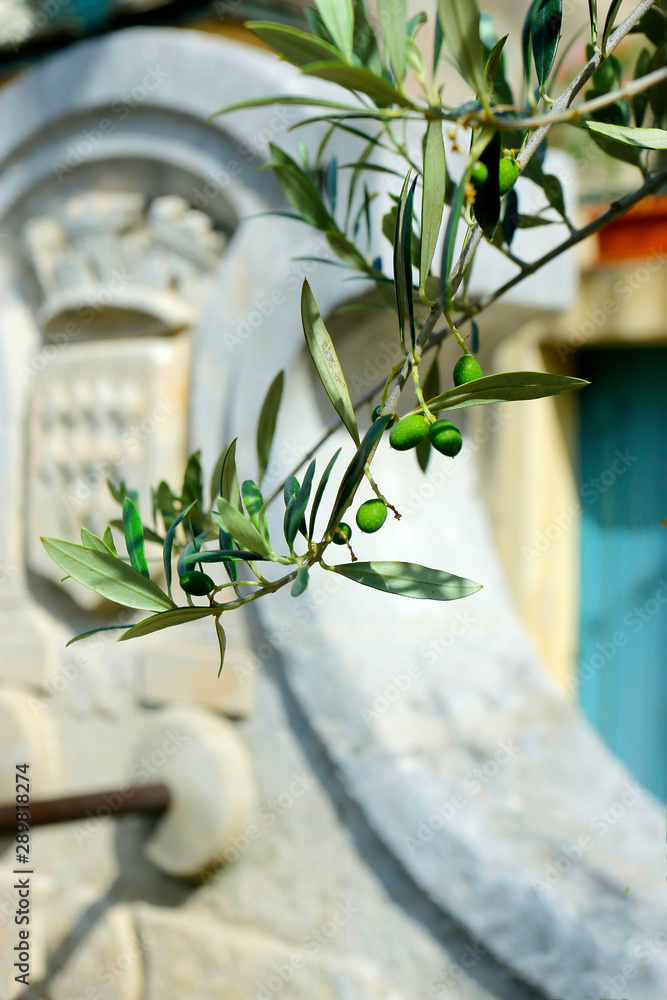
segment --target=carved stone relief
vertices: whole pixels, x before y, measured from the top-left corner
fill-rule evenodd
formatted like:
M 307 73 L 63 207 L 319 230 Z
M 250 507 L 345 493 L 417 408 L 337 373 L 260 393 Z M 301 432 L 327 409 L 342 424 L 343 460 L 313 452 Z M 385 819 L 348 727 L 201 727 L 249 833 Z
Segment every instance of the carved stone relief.
M 92 192 L 67 200 L 50 215 L 31 219 L 25 227 L 25 246 L 41 292 L 36 316 L 46 344 L 51 347 L 48 362 L 34 380 L 29 403 L 27 481 L 27 558 L 30 569 L 57 584 L 61 574 L 43 550 L 39 538 L 45 534 L 75 540 L 82 525 L 99 535 L 119 511 L 105 484 L 108 479 L 138 488 L 146 510 L 150 505 L 150 488 L 162 478 L 178 483 L 188 448 L 188 409 L 190 328 L 197 320 L 205 283 L 217 265 L 227 242 L 204 213 L 191 209 L 181 197 L 161 196 L 147 206 L 141 194 Z M 95 595 L 76 586 L 67 591 L 80 606 L 91 608 L 100 603 Z

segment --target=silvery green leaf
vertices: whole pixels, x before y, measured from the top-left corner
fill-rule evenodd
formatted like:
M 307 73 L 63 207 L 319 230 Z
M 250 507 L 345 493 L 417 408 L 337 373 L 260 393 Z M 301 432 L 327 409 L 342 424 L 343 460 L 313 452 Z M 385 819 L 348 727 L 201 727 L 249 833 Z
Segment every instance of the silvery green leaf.
M 391 594 L 417 599 L 424 599 L 442 601 L 456 600 L 470 595 L 480 590 L 482 586 L 473 581 L 442 571 L 411 563 L 383 561 L 356 562 L 335 567 L 335 572 L 359 584 Z
M 43 538 L 42 542 L 48 554 L 61 569 L 73 579 L 107 599 L 128 607 L 152 611 L 158 611 L 173 607 L 173 602 L 157 585 L 127 564 L 108 553 L 95 550 L 69 542 L 53 538 Z
M 336 45 L 344 55 L 347 60 L 351 61 L 353 50 L 354 22 L 354 13 L 352 0 L 315 0 L 316 6 L 327 30 Z
M 407 37 L 407 0 L 378 0 L 378 12 L 384 43 L 384 48 L 396 80 L 400 84 L 404 79 Z
M 123 502 L 123 525 L 126 544 L 131 566 L 145 577 L 150 579 L 150 574 L 145 553 L 144 530 L 142 520 L 136 507 L 130 497 L 126 496 Z
M 302 320 L 305 338 L 319 377 L 336 411 L 356 444 L 359 444 L 359 434 L 355 415 L 346 381 L 331 338 L 327 330 L 308 282 L 304 281 L 302 292 L 301 305 Z
M 476 0 L 438 0 L 438 11 L 445 42 L 462 76 L 481 99 L 485 99 L 488 95 L 487 83 L 484 74 L 484 59 L 479 27 L 480 16 Z
M 258 553 L 268 558 L 272 557 L 272 550 L 262 535 L 253 524 L 248 521 L 234 506 L 221 496 L 217 501 L 218 510 L 227 531 L 244 549 Z

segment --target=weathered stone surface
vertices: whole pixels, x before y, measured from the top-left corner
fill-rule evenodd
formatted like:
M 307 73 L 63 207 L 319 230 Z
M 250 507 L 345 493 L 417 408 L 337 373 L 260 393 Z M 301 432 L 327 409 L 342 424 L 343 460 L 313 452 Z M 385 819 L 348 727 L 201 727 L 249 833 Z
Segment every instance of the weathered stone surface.
M 146 1000 L 190 1000 L 193 982 L 198 982 L 197 995 L 202 1000 L 213 1000 L 223 996 L 232 1000 L 269 997 L 278 994 L 289 996 L 291 1000 L 340 1000 L 352 996 L 361 1000 L 399 1000 L 399 996 L 381 970 L 370 961 L 350 960 L 345 954 L 321 953 L 326 946 L 314 938 L 304 946 L 281 938 L 279 931 L 274 935 L 229 924 L 211 925 L 209 921 L 182 913 L 176 914 L 143 907 L 137 909 L 137 923 L 146 955 Z M 354 916 L 353 910 L 341 905 L 332 914 L 330 931 L 332 936 Z
M 217 643 L 213 644 L 213 627 L 211 621 L 204 621 L 181 638 L 177 633 L 172 637 L 159 633 L 142 641 L 141 667 L 139 673 L 139 696 L 147 705 L 163 705 L 170 702 L 192 702 L 219 711 L 232 718 L 246 717 L 255 707 L 255 675 L 244 669 L 244 664 L 251 652 L 240 620 L 232 618 L 226 625 L 227 649 L 223 671 L 219 674 L 220 658 Z
M 70 1000 L 75 997 L 93 997 L 97 1000 L 140 1000 L 145 995 L 143 970 L 142 945 L 136 933 L 133 917 L 129 907 L 117 906 L 109 910 L 74 952 L 65 969 L 57 974 L 49 983 L 49 993 L 53 1000 Z
M 26 780 L 29 787 L 28 795 L 32 798 L 45 797 L 55 788 L 60 776 L 60 748 L 57 733 L 49 713 L 36 710 L 33 700 L 24 690 L 7 687 L 0 691 L 0 802 L 14 803 L 17 793 L 17 765 L 28 765 Z

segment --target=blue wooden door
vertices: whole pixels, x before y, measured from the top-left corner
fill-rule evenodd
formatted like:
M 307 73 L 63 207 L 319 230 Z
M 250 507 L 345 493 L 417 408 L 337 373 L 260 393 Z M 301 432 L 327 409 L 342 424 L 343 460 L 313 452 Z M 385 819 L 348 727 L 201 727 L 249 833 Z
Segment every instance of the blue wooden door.
M 581 492 L 582 514 L 581 566 L 581 626 L 579 668 L 580 703 L 586 715 L 611 748 L 647 788 L 667 802 L 667 528 L 659 524 L 667 515 L 667 348 L 634 348 L 586 352 L 582 359 L 582 375 L 593 383 L 581 393 Z

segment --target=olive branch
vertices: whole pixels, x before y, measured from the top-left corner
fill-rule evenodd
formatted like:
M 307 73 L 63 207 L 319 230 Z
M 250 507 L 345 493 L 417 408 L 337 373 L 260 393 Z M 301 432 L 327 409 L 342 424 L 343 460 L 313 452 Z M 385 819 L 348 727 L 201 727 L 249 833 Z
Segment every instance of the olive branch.
M 311 571 L 316 567 L 386 593 L 418 599 L 453 600 L 475 593 L 481 585 L 441 570 L 404 562 L 356 560 L 351 546 L 352 528 L 343 520 L 365 478 L 377 496 L 356 509 L 356 528 L 368 534 L 380 530 L 392 507 L 371 474 L 371 462 L 386 433 L 395 452 L 414 449 L 424 470 L 433 451 L 454 459 L 463 444 L 460 429 L 442 414 L 468 406 L 546 397 L 586 386 L 584 380 L 541 372 L 511 372 L 484 376 L 475 357 L 476 316 L 517 284 L 663 187 L 667 171 L 653 168 L 653 153 L 667 148 L 664 53 L 667 49 L 667 16 L 654 0 L 644 0 L 615 28 L 619 2 L 612 3 L 604 25 L 597 24 L 596 5 L 589 5 L 591 40 L 586 63 L 558 97 L 548 95 L 557 83 L 563 0 L 532 0 L 521 35 L 525 92 L 517 102 L 503 70 L 505 38 L 498 38 L 488 15 L 480 15 L 475 0 L 438 0 L 435 50 L 426 54 L 416 37 L 426 15 L 408 21 L 400 4 L 388 6 L 379 30 L 369 21 L 362 0 L 318 1 L 308 13 L 310 32 L 266 22 L 250 23 L 251 30 L 306 76 L 327 80 L 348 91 L 350 102 L 298 95 L 245 101 L 218 111 L 219 115 L 269 104 L 292 104 L 317 110 L 292 128 L 318 121 L 327 127 L 313 161 L 304 149 L 300 162 L 272 143 L 270 165 L 296 218 L 323 232 L 338 263 L 373 282 L 379 297 L 395 311 L 402 360 L 353 405 L 336 349 L 307 281 L 302 288 L 301 314 L 305 343 L 338 418 L 266 500 L 262 493 L 283 395 L 284 377 L 280 371 L 264 397 L 257 423 L 257 480 L 238 480 L 235 440 L 223 450 L 213 471 L 206 503 L 199 452 L 190 457 L 178 492 L 163 480 L 152 492 L 152 528 L 140 516 L 138 495 L 123 482 L 109 486 L 123 513 L 100 537 L 82 527 L 81 544 L 45 537 L 45 549 L 67 576 L 113 602 L 151 614 L 133 627 L 107 625 L 75 637 L 71 643 L 102 629 L 124 628 L 121 641 L 211 616 L 224 663 L 226 642 L 222 615 L 289 586 L 295 598 L 307 589 Z M 642 184 L 584 227 L 576 228 L 567 215 L 560 181 L 544 172 L 542 152 L 555 123 L 579 129 L 608 156 L 630 162 L 642 172 Z M 378 171 L 405 177 L 381 226 L 393 248 L 393 273 L 389 275 L 361 249 L 363 229 L 370 247 L 374 193 L 370 179 Z M 471 302 L 465 289 L 472 262 L 483 237 L 517 266 L 517 273 L 496 290 Z M 342 425 L 357 448 L 341 477 L 323 527 L 316 523 L 341 450 L 331 456 L 315 487 L 316 453 Z M 535 261 L 522 261 L 511 248 L 518 229 L 552 224 L 565 221 L 570 235 Z M 436 75 L 444 45 L 452 62 L 471 90 L 471 100 L 456 108 L 443 105 Z M 452 335 L 461 349 L 450 389 L 442 389 L 437 363 L 421 379 L 421 359 Z M 443 126 L 467 129 L 471 143 L 462 175 L 454 181 L 447 169 Z M 631 31 L 643 34 L 653 49 L 643 48 L 632 80 L 624 81 L 613 52 Z M 521 214 L 514 185 L 521 172 L 542 189 L 552 213 Z M 327 152 L 331 137 L 340 129 L 364 143 L 357 162 L 339 165 Z M 424 127 L 423 160 L 416 163 L 394 126 L 419 121 Z M 283 540 L 276 546 L 270 536 L 266 509 L 283 495 Z M 152 580 L 146 546 L 159 546 L 166 588 Z M 395 412 L 408 382 L 414 387 L 415 407 L 399 421 Z M 362 437 L 355 414 L 379 396 L 370 427 Z M 352 170 L 345 206 L 338 195 L 340 171 Z M 397 171 L 372 159 L 377 149 L 398 158 Z M 329 563 L 330 545 L 350 550 L 347 562 Z M 408 73 L 421 89 L 421 98 L 408 96 L 404 84 Z M 433 261 L 448 205 L 439 269 Z M 461 223 L 466 227 L 462 249 L 454 261 L 454 246 Z M 173 598 L 174 563 L 184 605 Z M 113 529 L 122 534 L 127 555 L 118 553 Z M 580 104 L 572 104 L 590 80 L 594 87 Z M 643 127 L 648 106 L 653 110 L 654 127 Z M 222 569 L 227 579 L 216 583 L 209 573 Z M 459 331 L 471 323 L 472 339 Z

